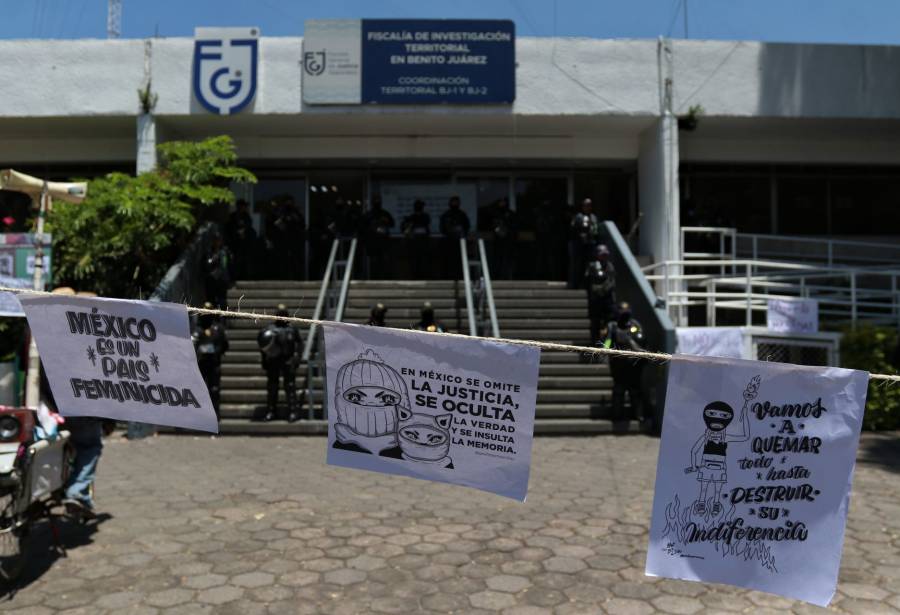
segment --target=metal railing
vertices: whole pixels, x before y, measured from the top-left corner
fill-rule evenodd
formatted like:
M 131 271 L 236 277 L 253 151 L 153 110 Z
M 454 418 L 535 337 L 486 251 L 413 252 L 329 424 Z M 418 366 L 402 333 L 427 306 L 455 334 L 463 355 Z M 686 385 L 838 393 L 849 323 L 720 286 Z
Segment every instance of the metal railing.
M 324 273 L 312 319 L 342 321 L 349 291 L 358 240 L 352 237 L 346 259 L 338 259 L 343 239 L 334 239 Z M 305 343 L 302 358 L 306 365 L 306 378 L 305 393 L 308 419 L 314 419 L 313 403 L 314 383 L 317 377 L 323 377 L 322 392 L 322 405 L 323 419 L 327 419 L 327 406 L 325 402 L 324 363 L 317 350 L 318 336 L 318 326 L 312 323 Z M 334 286 L 339 278 L 342 282 L 337 290 Z
M 333 270 L 336 257 L 340 243 L 336 238 L 332 243 L 330 254 L 326 265 L 318 295 L 316 304 L 312 318 L 314 320 L 322 320 L 324 312 Z M 302 358 L 305 363 L 309 361 L 315 344 L 317 329 L 317 325 L 313 324 L 310 327 L 307 339 L 305 343 Z
M 840 265 L 863 265 L 900 263 L 900 243 L 832 239 L 828 237 L 739 233 L 733 227 L 681 227 L 681 257 L 686 260 L 715 258 L 720 259 L 733 259 L 744 257 L 754 260 L 783 260 L 819 263 L 829 267 Z M 690 236 L 705 238 L 718 246 L 718 250 L 701 252 L 687 250 Z
M 681 326 L 688 326 L 686 307 L 705 307 L 707 326 L 716 326 L 718 309 L 744 311 L 744 326 L 752 326 L 754 312 L 766 312 L 768 299 L 810 298 L 818 301 L 820 319 L 838 324 L 849 322 L 853 327 L 861 320 L 882 324 L 900 323 L 900 269 L 830 267 L 747 259 L 662 261 L 642 268 L 648 280 L 657 283 L 658 292 L 674 320 Z M 729 270 L 735 272 L 729 275 L 713 274 L 710 270 Z
M 467 240 L 462 237 L 459 241 L 462 268 L 464 285 L 464 293 L 466 305 L 467 318 L 469 327 L 469 336 L 477 336 L 477 327 L 474 307 L 475 303 L 472 283 L 470 273 L 470 261 L 469 263 Z
M 500 338 L 500 331 L 498 322 L 488 261 L 485 247 L 484 240 L 479 238 L 477 241 L 481 265 L 482 279 L 481 277 L 482 291 L 482 299 L 483 303 L 480 307 L 480 311 L 482 315 L 482 331 L 486 330 L 485 322 L 486 318 L 490 325 L 490 337 Z

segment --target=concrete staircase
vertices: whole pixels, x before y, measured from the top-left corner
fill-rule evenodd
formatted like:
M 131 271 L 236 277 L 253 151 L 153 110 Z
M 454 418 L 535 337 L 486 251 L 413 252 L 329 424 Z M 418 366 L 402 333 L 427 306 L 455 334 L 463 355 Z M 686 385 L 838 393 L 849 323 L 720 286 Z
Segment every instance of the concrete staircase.
M 537 408 L 536 433 L 592 434 L 612 431 L 612 423 L 606 419 L 612 385 L 607 366 L 584 361 L 578 353 L 542 350 Z M 260 366 L 256 334 L 267 323 L 233 319 L 227 323 L 231 349 L 223 359 L 222 382 L 222 433 L 293 434 L 318 434 L 328 431 L 321 412 L 321 381 L 314 379 L 312 403 L 315 420 L 302 420 L 292 424 L 281 421 L 262 423 L 249 420 L 265 405 L 265 375 Z M 570 344 L 585 344 L 589 340 L 585 291 L 568 290 L 563 282 L 543 281 L 493 282 L 501 336 L 515 339 L 529 339 Z M 430 300 L 438 317 L 451 332 L 468 332 L 462 283 L 447 281 L 353 281 L 350 286 L 345 322 L 364 323 L 372 306 L 381 300 L 388 308 L 387 323 L 396 328 L 410 328 L 418 319 L 422 303 Z M 254 281 L 238 283 L 229 293 L 229 307 L 272 313 L 278 303 L 284 303 L 298 316 L 311 318 L 320 282 Z M 302 364 L 297 371 L 298 392 L 306 388 L 307 368 Z M 303 417 L 307 417 L 308 401 L 304 397 Z M 301 327 L 305 339 L 309 329 Z M 280 391 L 279 402 L 285 403 Z
M 613 424 L 605 418 L 609 416 L 612 382 L 607 365 L 585 360 L 579 353 L 560 351 L 542 350 L 537 401 L 536 433 L 592 434 L 610 432 Z M 501 336 L 513 339 L 527 339 L 565 344 L 587 345 L 589 341 L 589 324 L 585 290 L 569 290 L 564 282 L 548 281 L 493 281 L 493 288 Z

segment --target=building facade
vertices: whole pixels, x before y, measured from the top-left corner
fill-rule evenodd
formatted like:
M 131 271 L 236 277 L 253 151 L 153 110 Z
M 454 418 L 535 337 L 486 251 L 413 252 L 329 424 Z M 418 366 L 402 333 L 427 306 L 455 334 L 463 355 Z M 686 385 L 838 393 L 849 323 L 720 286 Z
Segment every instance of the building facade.
M 235 140 L 242 165 L 258 174 L 259 185 L 237 189 L 254 207 L 259 225 L 268 200 L 290 197 L 300 208 L 311 231 L 321 228 L 338 202 L 365 208 L 375 199 L 461 196 L 475 216 L 505 197 L 517 214 L 519 276 L 536 277 L 532 255 L 543 246 L 548 232 L 565 232 L 565 217 L 583 198 L 591 198 L 599 217 L 614 220 L 623 232 L 636 231 L 638 251 L 652 260 L 678 259 L 680 226 L 729 226 L 748 232 L 887 239 L 900 237 L 900 47 L 778 44 L 737 41 L 623 40 L 520 38 L 516 41 L 515 102 L 501 105 L 310 105 L 303 102 L 303 38 L 259 38 L 256 93 L 239 113 L 216 116 L 199 103 L 192 87 L 193 38 L 0 42 L 8 94 L 0 98 L 0 165 L 54 178 L 153 168 L 157 142 L 228 134 Z M 143 112 L 138 91 L 148 88 L 157 98 L 151 113 Z M 561 228 L 547 231 L 547 207 L 558 213 Z M 565 275 L 560 267 L 545 277 Z

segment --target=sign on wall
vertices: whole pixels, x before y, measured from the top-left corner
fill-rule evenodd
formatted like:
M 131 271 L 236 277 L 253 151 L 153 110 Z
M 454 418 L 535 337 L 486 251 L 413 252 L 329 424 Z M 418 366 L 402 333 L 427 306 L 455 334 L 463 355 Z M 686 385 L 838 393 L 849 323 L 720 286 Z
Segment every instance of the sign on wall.
M 866 372 L 741 360 L 677 356 L 670 364 L 646 569 L 647 575 L 730 584 L 771 592 L 825 606 L 830 600 L 836 588 L 853 473 L 869 377 Z
M 360 325 L 330 324 L 325 326 L 327 393 L 329 429 L 327 460 L 328 464 L 468 486 L 524 501 L 529 479 L 540 349 L 525 346 Z
M 511 20 L 311 20 L 306 22 L 303 44 L 303 101 L 308 104 L 357 104 L 366 103 L 389 104 L 509 104 L 515 100 L 515 26 Z
M 258 48 L 259 28 L 196 28 L 192 73 L 193 94 L 197 102 L 210 113 L 227 115 L 239 112 L 252 102 L 255 96 L 257 84 Z
M 818 329 L 818 302 L 814 299 L 769 299 L 767 303 L 767 328 L 772 331 L 790 333 L 816 333 Z

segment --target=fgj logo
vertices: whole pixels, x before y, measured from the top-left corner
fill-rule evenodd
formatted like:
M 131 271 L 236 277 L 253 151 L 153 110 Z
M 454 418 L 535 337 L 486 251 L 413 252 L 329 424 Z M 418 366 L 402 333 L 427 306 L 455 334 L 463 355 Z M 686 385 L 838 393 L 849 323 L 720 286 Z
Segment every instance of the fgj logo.
M 303 64 L 306 73 L 313 76 L 317 76 L 322 74 L 326 67 L 326 53 L 323 49 L 322 51 L 310 51 L 304 53 Z
M 206 109 L 212 113 L 223 115 L 237 113 L 249 104 L 255 96 L 257 80 L 258 46 L 258 28 L 196 28 L 195 33 L 195 42 L 193 62 L 193 91 L 198 102 Z

